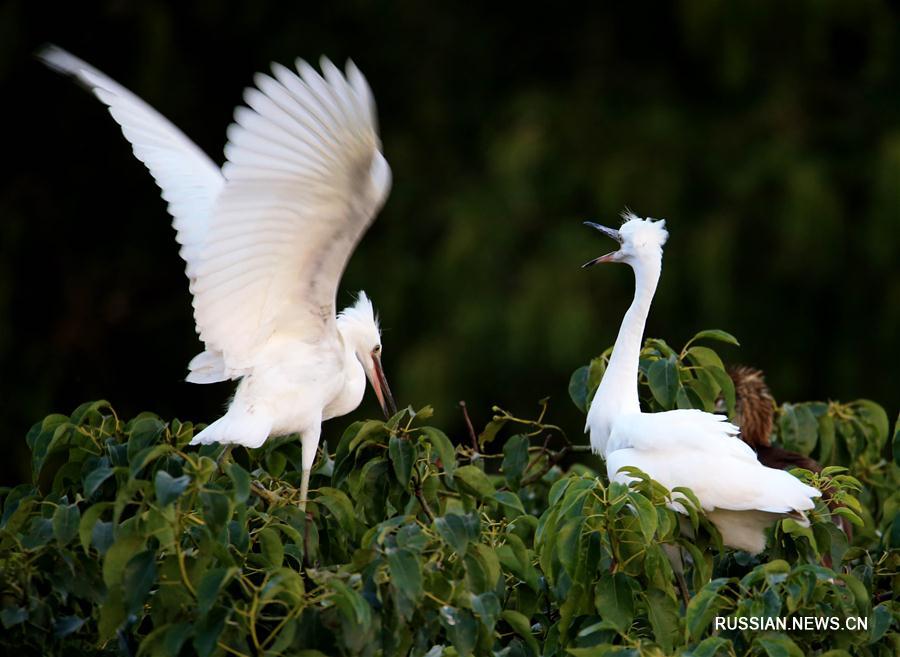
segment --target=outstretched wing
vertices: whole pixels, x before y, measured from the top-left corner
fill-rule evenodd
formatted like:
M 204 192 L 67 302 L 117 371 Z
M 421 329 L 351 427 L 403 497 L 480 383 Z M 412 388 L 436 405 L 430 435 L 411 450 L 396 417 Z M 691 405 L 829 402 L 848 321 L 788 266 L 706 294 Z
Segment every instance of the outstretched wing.
M 64 74 L 74 77 L 108 107 L 109 112 L 120 126 L 125 137 L 131 143 L 135 156 L 146 165 L 161 191 L 177 232 L 176 239 L 182 247 L 180 253 L 187 263 L 189 271 L 204 238 L 212 205 L 224 184 L 224 179 L 217 165 L 197 146 L 163 116 L 131 92 L 98 70 L 66 51 L 55 46 L 49 46 L 38 53 L 38 57 L 48 66 Z
M 350 255 L 386 197 L 390 184 L 390 170 L 379 149 L 374 103 L 366 81 L 353 64 L 348 64 L 345 77 L 328 59 L 321 60 L 322 76 L 305 62 L 297 61 L 297 73 L 277 64 L 273 66 L 273 77 L 259 74 L 243 97 L 248 107 L 239 107 L 228 131 L 227 160 L 223 170 L 227 182 L 215 205 L 204 247 L 190 270 L 197 328 L 208 349 L 222 353 L 229 371 L 252 367 L 261 347 L 276 334 L 313 341 L 334 327 L 336 289 Z

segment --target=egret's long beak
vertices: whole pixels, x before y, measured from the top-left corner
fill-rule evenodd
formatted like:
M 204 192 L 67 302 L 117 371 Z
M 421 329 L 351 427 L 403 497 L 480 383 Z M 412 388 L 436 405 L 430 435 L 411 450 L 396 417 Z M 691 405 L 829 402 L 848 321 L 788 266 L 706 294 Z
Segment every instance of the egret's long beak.
M 388 419 L 397 413 L 397 407 L 385 375 L 381 362 L 380 355 L 372 353 L 373 367 L 373 371 L 370 377 L 370 381 L 379 403 L 386 418 Z
M 589 261 L 582 265 L 583 269 L 597 264 L 611 262 L 618 262 L 621 258 L 621 251 L 615 251 Z M 602 225 L 597 223 L 586 221 L 584 225 L 591 227 L 603 233 L 621 244 L 622 238 L 619 231 Z

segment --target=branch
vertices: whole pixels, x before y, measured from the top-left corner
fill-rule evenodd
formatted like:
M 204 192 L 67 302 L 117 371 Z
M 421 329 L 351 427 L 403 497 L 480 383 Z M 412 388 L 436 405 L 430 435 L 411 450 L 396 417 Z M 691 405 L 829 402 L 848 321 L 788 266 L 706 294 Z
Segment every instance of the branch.
M 463 414 L 468 430 L 473 449 L 476 454 L 479 452 L 477 437 L 474 428 L 467 410 L 467 406 L 465 400 L 460 400 L 459 404 Z

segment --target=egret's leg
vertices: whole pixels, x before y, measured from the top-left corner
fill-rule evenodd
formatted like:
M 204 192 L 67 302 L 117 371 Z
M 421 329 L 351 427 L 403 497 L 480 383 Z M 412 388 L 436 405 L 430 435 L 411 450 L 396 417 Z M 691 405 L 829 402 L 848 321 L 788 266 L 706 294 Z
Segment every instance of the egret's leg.
M 301 510 L 305 510 L 308 496 L 308 488 L 311 471 L 314 463 L 320 435 L 321 427 L 321 422 L 317 424 L 303 433 L 301 439 L 302 450 L 301 457 L 301 500 L 299 505 Z
M 300 511 L 305 511 L 308 494 L 308 487 L 311 470 L 312 469 L 303 467 L 301 474 L 301 499 L 299 505 Z
M 234 447 L 233 443 L 226 445 L 216 460 L 217 466 L 220 472 L 224 472 L 224 466 L 230 455 Z

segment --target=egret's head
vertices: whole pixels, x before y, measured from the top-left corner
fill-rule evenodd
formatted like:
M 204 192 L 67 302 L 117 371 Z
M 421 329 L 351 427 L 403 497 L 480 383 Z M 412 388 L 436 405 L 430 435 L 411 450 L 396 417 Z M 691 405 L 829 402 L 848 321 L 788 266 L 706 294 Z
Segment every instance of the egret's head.
M 355 303 L 341 311 L 337 317 L 338 330 L 345 342 L 351 347 L 362 366 L 386 417 L 390 417 L 397 412 L 396 406 L 381 363 L 382 346 L 379 326 L 372 303 L 365 293 L 361 291 Z
M 663 246 L 667 240 L 668 234 L 665 228 L 665 220 L 641 219 L 628 210 L 622 214 L 624 222 L 618 230 L 612 229 L 593 222 L 585 222 L 585 224 L 598 230 L 619 242 L 620 246 L 618 250 L 592 260 L 582 266 L 586 267 L 607 262 L 624 262 L 632 266 L 642 261 L 661 259 Z

